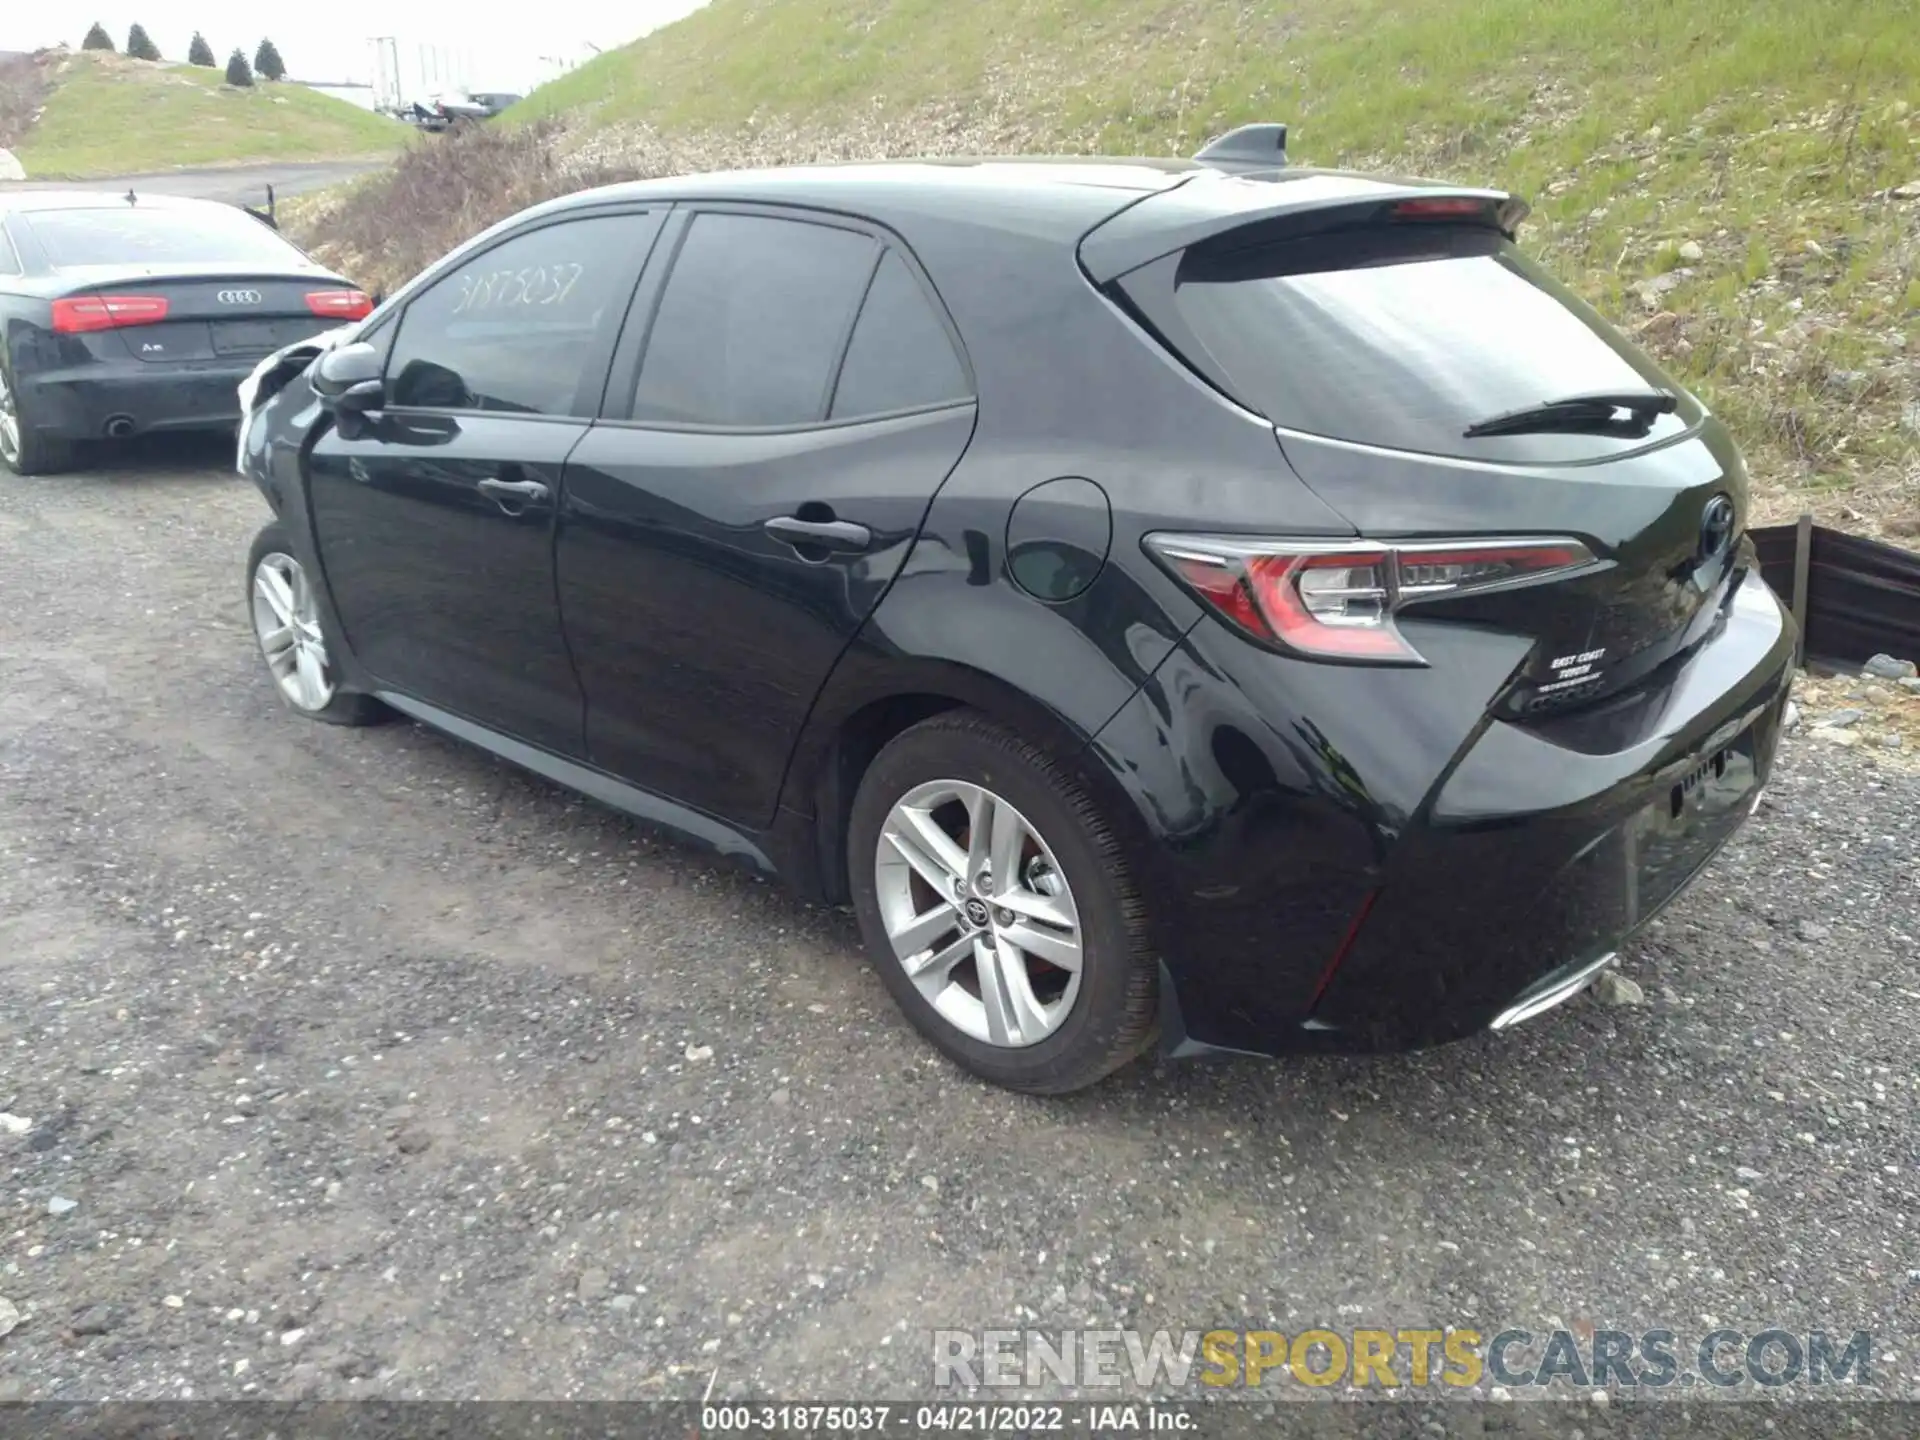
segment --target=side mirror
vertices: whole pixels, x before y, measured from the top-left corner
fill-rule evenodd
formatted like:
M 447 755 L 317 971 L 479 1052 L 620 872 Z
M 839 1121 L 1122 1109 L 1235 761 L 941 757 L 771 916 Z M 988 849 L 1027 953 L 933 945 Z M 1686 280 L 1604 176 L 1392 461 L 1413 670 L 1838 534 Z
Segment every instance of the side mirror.
M 311 385 L 323 404 L 338 410 L 360 410 L 378 408 L 384 400 L 383 357 L 375 347 L 364 342 L 355 342 L 335 347 L 323 353 L 315 365 Z

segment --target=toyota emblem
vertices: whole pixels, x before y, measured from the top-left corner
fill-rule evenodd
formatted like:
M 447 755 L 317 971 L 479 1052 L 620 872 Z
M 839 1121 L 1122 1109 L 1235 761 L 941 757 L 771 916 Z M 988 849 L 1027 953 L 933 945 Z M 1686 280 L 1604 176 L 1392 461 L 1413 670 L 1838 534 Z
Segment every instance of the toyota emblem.
M 1700 525 L 1699 540 L 1699 556 L 1702 561 L 1711 561 L 1726 552 L 1733 540 L 1736 521 L 1736 510 L 1730 498 L 1723 494 L 1712 498 L 1704 508 Z
M 225 289 L 218 292 L 216 296 L 218 303 L 229 305 L 256 305 L 262 303 L 262 293 L 254 289 Z

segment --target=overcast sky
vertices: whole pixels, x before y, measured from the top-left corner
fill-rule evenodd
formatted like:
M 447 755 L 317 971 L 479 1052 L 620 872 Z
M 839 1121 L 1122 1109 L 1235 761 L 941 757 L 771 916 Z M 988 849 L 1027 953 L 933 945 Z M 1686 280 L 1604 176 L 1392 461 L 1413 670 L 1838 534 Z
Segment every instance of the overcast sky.
M 269 5 L 257 0 L 83 0 L 62 4 L 0 0 L 0 50 L 30 50 L 64 41 L 77 48 L 90 22 L 99 20 L 122 48 L 130 23 L 141 22 L 167 59 L 182 60 L 194 30 L 204 33 L 221 60 L 238 45 L 251 57 L 265 27 L 296 80 L 373 80 L 372 35 L 394 36 L 406 98 L 421 98 L 436 78 L 463 82 L 477 89 L 525 90 L 554 70 L 554 61 L 577 61 L 592 54 L 589 45 L 610 49 L 697 9 L 703 0 L 545 0 L 523 12 L 491 8 L 465 0 L 397 0 L 375 5 Z

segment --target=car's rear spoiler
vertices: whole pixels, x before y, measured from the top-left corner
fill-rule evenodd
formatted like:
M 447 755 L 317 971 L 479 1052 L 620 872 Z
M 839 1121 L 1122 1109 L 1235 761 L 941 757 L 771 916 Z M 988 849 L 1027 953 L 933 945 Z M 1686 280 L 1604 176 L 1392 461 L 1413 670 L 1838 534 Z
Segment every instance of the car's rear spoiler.
M 1082 239 L 1078 252 L 1084 270 L 1098 285 L 1172 253 L 1245 227 L 1296 218 L 1303 232 L 1345 224 L 1420 218 L 1495 225 L 1510 236 L 1528 211 L 1525 202 L 1503 191 L 1446 186 L 1430 182 L 1392 180 L 1336 171 L 1289 168 L 1284 125 L 1255 125 L 1236 130 L 1203 148 L 1193 159 L 1204 168 L 1177 185 L 1154 192 L 1100 223 Z

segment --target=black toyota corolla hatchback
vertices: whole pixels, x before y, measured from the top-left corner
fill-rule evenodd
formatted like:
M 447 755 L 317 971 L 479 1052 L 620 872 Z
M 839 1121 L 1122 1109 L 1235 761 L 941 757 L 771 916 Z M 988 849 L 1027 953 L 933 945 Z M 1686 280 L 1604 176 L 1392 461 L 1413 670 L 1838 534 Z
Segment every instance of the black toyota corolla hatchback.
M 856 910 L 873 962 L 906 1015 L 947 1055 L 998 1084 L 1047 1093 L 1087 1086 L 1160 1038 L 1171 1054 L 1408 1047 L 1505 1027 L 1571 996 L 1699 870 L 1749 813 L 1770 768 L 1794 636 L 1752 561 L 1742 460 L 1714 417 L 1512 244 L 1523 206 L 1505 194 L 1286 167 L 1280 127 L 1253 127 L 1190 161 L 905 162 L 663 179 L 585 192 L 520 214 L 462 247 L 348 330 L 265 361 L 245 387 L 240 462 L 276 511 L 249 558 L 248 603 L 274 680 L 297 712 L 346 724 L 396 710 Z

